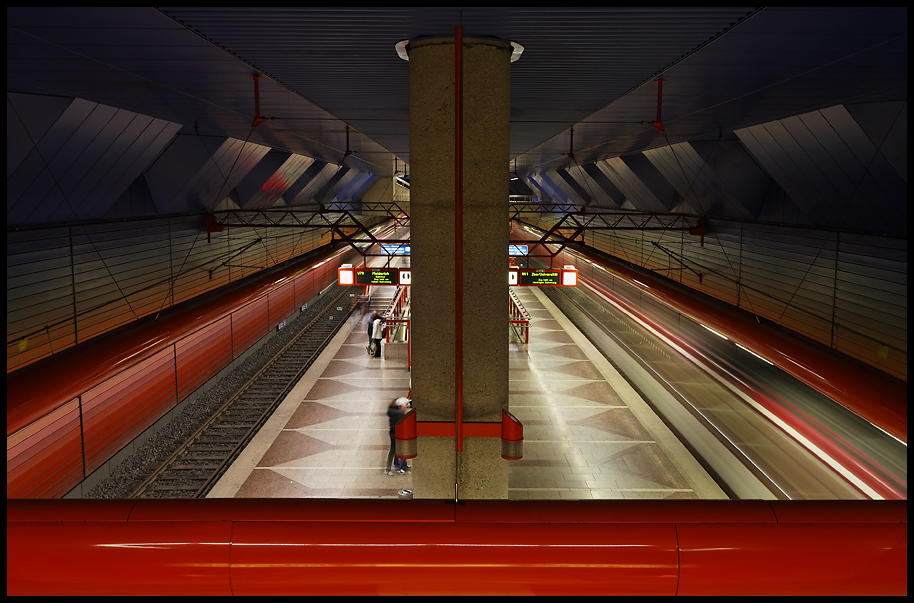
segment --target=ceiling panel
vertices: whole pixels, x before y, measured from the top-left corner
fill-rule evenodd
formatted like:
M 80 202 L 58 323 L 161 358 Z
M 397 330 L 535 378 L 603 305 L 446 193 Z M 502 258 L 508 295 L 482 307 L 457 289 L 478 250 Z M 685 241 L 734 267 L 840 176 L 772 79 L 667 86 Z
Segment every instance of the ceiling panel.
M 867 122 L 853 132 L 886 132 L 864 178 L 880 182 L 886 168 L 901 176 L 888 184 L 890 208 L 872 207 L 879 215 L 906 217 L 906 207 L 895 207 L 898 187 L 906 194 L 907 9 L 903 7 L 801 8 L 546 7 L 391 8 L 277 7 L 151 8 L 7 8 L 7 95 L 75 98 L 183 126 L 182 133 L 220 140 L 230 139 L 314 160 L 330 176 L 348 171 L 389 176 L 408 159 L 408 65 L 394 52 L 397 42 L 422 36 L 450 36 L 461 23 L 466 36 L 493 36 L 522 43 L 525 53 L 512 67 L 510 168 L 523 177 L 549 173 L 546 195 L 576 194 L 573 186 L 557 174 L 582 169 L 598 177 L 607 196 L 637 209 L 666 208 L 674 199 L 628 197 L 627 202 L 598 166 L 627 155 L 643 159 L 642 152 L 688 143 L 693 148 L 722 139 L 736 141 L 733 132 L 833 108 Z M 730 172 L 746 182 L 721 179 L 729 189 L 753 192 L 750 207 L 759 207 L 761 178 L 750 168 Z M 829 222 L 820 199 L 805 193 L 783 204 Z M 892 105 L 895 118 L 885 123 L 858 106 Z M 32 115 L 8 116 L 8 130 L 20 139 Z M 311 182 L 284 194 L 295 199 L 306 188 L 308 201 L 324 190 Z M 869 184 L 852 204 L 883 204 Z M 254 128 L 254 75 L 259 75 L 260 125 Z M 650 124 L 658 119 L 658 85 L 653 81 L 662 75 L 661 133 Z M 21 153 L 12 155 L 7 169 L 28 159 Z M 821 157 L 819 163 L 840 166 L 845 159 Z M 762 166 L 743 144 L 741 156 Z M 742 215 L 736 204 L 716 203 L 725 208 Z M 649 177 L 643 186 L 668 186 Z M 826 156 L 835 145 L 822 143 Z M 601 205 L 608 200 L 588 192 Z

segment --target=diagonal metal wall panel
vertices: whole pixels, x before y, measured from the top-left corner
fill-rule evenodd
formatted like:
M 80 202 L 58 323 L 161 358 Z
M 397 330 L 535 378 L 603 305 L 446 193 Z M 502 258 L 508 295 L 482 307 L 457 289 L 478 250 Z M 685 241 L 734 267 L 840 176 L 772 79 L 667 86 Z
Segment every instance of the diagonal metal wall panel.
M 571 201 L 564 191 L 559 188 L 546 174 L 536 174 L 529 177 L 530 179 L 544 195 L 544 199 L 558 203 L 570 203 Z
M 358 199 L 361 195 L 378 177 L 377 175 L 363 172 L 358 172 L 352 176 L 347 187 L 344 187 L 337 195 L 337 201 L 348 201 Z
M 75 99 L 53 124 L 8 180 L 8 223 L 33 223 L 75 221 L 102 217 L 180 128 L 178 124 L 123 110 Z
M 722 188 L 722 194 L 739 208 L 747 213 L 750 218 L 756 218 L 772 179 L 763 171 L 737 139 L 708 142 L 694 142 L 689 144 L 705 161 L 707 169 L 711 170 Z
M 907 100 L 890 102 L 846 104 L 844 107 L 864 131 L 906 184 L 907 181 Z
M 905 188 L 897 174 L 843 107 L 839 106 L 738 130 L 736 134 L 749 151 L 791 197 L 810 224 L 834 228 L 892 233 L 905 232 L 907 227 L 898 225 L 906 216 Z
M 258 209 L 274 206 L 297 180 L 307 171 L 314 161 L 312 158 L 275 151 L 271 151 L 262 159 L 236 187 L 240 206 L 246 209 Z
M 624 199 L 624 195 L 618 189 L 607 177 L 605 173 L 595 164 L 588 164 L 583 166 L 583 169 L 595 185 L 595 197 L 600 207 L 615 208 L 620 207 Z
M 337 200 L 339 194 L 348 189 L 350 181 L 358 172 L 344 164 L 338 170 L 328 181 L 326 185 L 321 191 L 317 193 L 316 198 L 320 203 L 331 203 Z
M 849 176 L 853 188 L 846 192 L 847 204 L 843 212 L 849 215 L 859 230 L 861 224 L 872 224 L 873 231 L 899 234 L 907 232 L 907 210 L 908 200 L 906 178 L 902 177 L 848 111 L 843 104 L 819 111 L 828 124 L 829 128 L 819 128 L 826 133 L 834 131 L 844 145 L 835 142 L 827 147 L 834 154 L 846 147 L 853 155 L 845 153 L 836 157 L 841 172 Z M 859 219 L 863 215 L 871 215 L 873 219 L 865 222 Z
M 580 168 L 576 166 L 572 166 L 568 168 L 562 168 L 552 173 L 556 175 L 551 179 L 563 189 L 570 198 L 574 198 L 579 203 L 585 206 L 590 205 L 593 201 L 592 197 L 575 177 L 571 175 L 570 171 L 581 172 Z
M 269 151 L 268 147 L 230 138 L 224 141 L 219 147 L 188 180 L 172 199 L 162 209 L 167 213 L 181 213 L 205 210 L 209 211 L 216 207 L 222 199 L 230 193 L 244 177 L 260 160 Z
M 305 205 L 317 203 L 316 197 L 327 185 L 329 181 L 339 170 L 339 166 L 335 164 L 315 162 L 310 169 L 306 172 L 305 176 L 299 179 L 303 184 L 302 188 L 297 192 L 291 200 L 287 199 L 288 205 Z M 305 178 L 313 172 L 313 174 L 306 181 Z
M 687 142 L 675 145 L 663 147 L 643 152 L 643 154 L 676 190 L 686 203 L 690 204 L 696 214 L 705 215 L 716 204 L 721 206 L 724 202 L 715 183 L 709 175 L 704 173 L 705 164 L 701 158 Z
M 692 208 L 690 213 L 701 215 L 718 215 L 745 219 L 754 217 L 751 211 L 741 201 L 739 197 L 734 196 L 727 185 L 705 161 L 690 142 L 658 148 L 643 153 L 675 188 L 686 204 Z
M 583 166 L 571 166 L 565 170 L 568 178 L 573 179 L 577 186 L 582 190 L 586 191 L 589 200 L 588 204 L 597 207 L 604 207 L 612 205 L 612 199 L 600 185 Z M 601 175 L 603 174 L 597 170 Z
M 280 151 L 272 150 L 265 155 L 260 160 L 235 187 L 239 206 L 245 209 L 252 209 L 271 205 L 287 188 L 280 179 L 270 180 L 273 176 L 292 154 Z M 274 198 L 272 193 L 278 189 L 278 193 Z
M 629 156 L 613 158 L 595 163 L 608 178 L 625 196 L 628 206 L 636 210 L 655 212 L 665 212 L 670 211 L 672 206 L 674 189 L 661 175 L 645 156 L 640 154 Z
M 37 141 L 41 139 L 74 100 L 68 97 L 58 97 L 16 93 L 8 90 L 7 95 L 7 179 L 11 177 L 12 173 L 34 148 Z
M 65 200 L 59 190 L 54 186 L 55 175 L 59 170 L 50 169 L 49 164 L 98 104 L 79 99 L 75 99 L 41 138 L 7 181 L 7 221 L 12 224 L 43 223 L 46 215 L 56 210 Z
M 158 213 L 165 213 L 167 209 L 200 169 L 211 158 L 211 153 L 202 137 L 179 133 L 145 173 L 148 186 Z M 220 138 L 211 144 L 222 144 L 226 139 Z
M 528 175 L 527 178 L 532 186 L 530 187 L 537 199 L 543 201 L 552 201 L 548 191 L 546 191 L 542 185 L 538 174 L 533 175 Z

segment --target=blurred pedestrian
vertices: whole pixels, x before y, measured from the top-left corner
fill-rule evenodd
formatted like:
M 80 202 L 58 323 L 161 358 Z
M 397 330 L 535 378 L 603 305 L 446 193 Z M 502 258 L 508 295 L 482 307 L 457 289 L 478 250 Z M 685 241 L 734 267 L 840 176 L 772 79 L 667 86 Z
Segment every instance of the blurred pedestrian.
M 374 321 L 373 326 L 372 336 L 374 343 L 374 357 L 379 358 L 381 357 L 381 339 L 383 338 L 384 322 L 384 317 L 379 315 Z
M 404 416 L 411 406 L 411 401 L 403 396 L 392 401 L 389 405 L 387 412 L 389 418 L 390 450 L 387 459 L 385 474 L 391 476 L 395 474 L 394 471 L 398 474 L 406 474 L 410 468 L 405 459 L 395 458 L 396 438 L 395 427 L 398 421 Z M 391 467 L 393 462 L 393 471 Z
M 368 319 L 367 329 L 368 341 L 368 346 L 366 347 L 368 355 L 372 355 L 373 353 L 372 344 L 373 346 L 373 337 L 374 321 L 377 319 L 378 315 L 377 311 L 372 311 L 372 312 Z

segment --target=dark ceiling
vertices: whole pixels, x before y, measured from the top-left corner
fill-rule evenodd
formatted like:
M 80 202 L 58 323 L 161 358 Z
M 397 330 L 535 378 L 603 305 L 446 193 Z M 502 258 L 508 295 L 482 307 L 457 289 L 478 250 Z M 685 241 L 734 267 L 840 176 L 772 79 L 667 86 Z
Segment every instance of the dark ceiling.
M 348 167 L 386 177 L 408 162 L 408 65 L 394 51 L 398 41 L 428 35 L 450 36 L 461 22 L 466 36 L 494 36 L 524 45 L 523 56 L 512 65 L 511 168 L 528 177 L 552 173 L 539 193 L 570 196 L 602 181 L 594 162 L 610 162 L 600 168 L 617 186 L 581 195 L 584 204 L 606 196 L 606 206 L 643 209 L 635 195 L 625 193 L 609 166 L 617 158 L 686 143 L 700 156 L 703 141 L 739 141 L 746 150 L 757 140 L 761 154 L 767 144 L 751 127 L 841 105 L 868 107 L 852 113 L 857 122 L 873 122 L 867 133 L 906 129 L 906 8 L 477 8 L 163 8 L 7 8 L 8 124 L 12 94 L 72 96 L 177 124 L 186 131 L 229 137 L 332 164 L 344 164 L 347 124 L 350 130 Z M 268 121 L 252 131 L 255 74 L 260 74 L 260 112 Z M 657 77 L 663 76 L 662 133 L 650 125 L 657 118 Z M 903 159 L 888 157 L 906 188 L 906 133 Z M 38 119 L 17 107 L 16 121 Z M 756 154 L 752 154 L 765 171 L 773 170 Z M 897 103 L 881 113 L 876 103 Z M 781 182 L 788 195 L 800 194 Z

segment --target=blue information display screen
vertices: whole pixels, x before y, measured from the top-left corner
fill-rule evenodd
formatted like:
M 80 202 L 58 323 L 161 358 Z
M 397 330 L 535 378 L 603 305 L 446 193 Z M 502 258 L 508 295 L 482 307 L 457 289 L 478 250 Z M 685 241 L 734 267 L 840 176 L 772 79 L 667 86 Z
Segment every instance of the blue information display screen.
M 381 243 L 382 250 L 389 255 L 410 255 L 410 245 L 407 243 L 396 243 L 398 244 Z
M 527 255 L 528 251 L 528 245 L 521 245 L 509 244 L 509 256 L 523 256 Z

